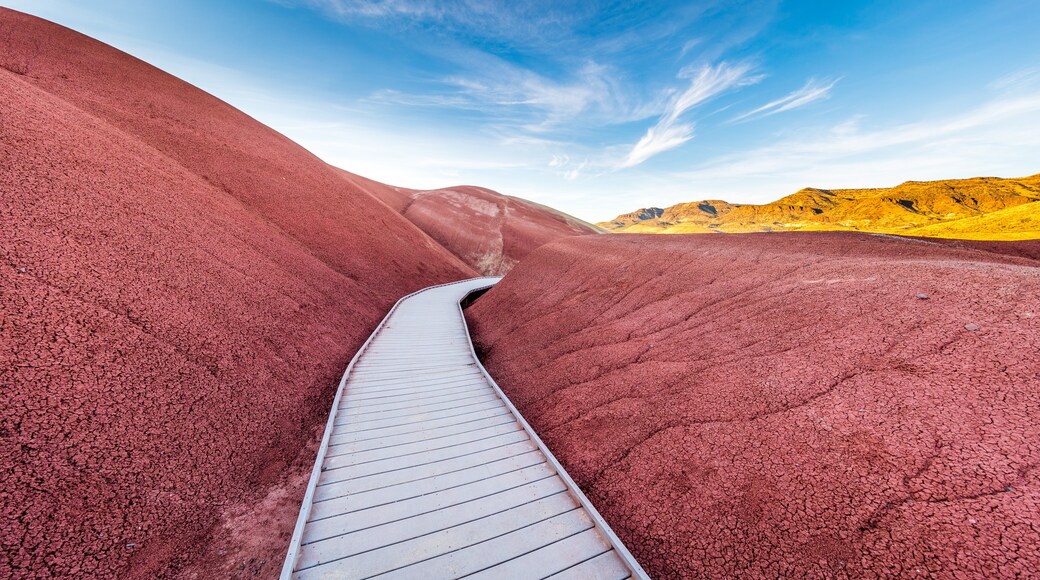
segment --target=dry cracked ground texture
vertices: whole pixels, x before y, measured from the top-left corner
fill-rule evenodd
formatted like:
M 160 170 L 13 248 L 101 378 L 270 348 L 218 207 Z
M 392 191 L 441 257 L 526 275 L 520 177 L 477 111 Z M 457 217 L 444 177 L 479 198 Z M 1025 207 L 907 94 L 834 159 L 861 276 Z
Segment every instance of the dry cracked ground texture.
M 44 21 L 0 8 L 0 62 L 33 49 L 33 68 L 24 75 L 0 69 L 0 378 L 0 577 L 152 577 L 174 575 L 222 544 L 227 554 L 252 550 L 227 530 L 237 514 L 271 502 L 272 492 L 292 488 L 299 457 L 327 415 L 339 372 L 389 307 L 402 293 L 475 274 L 393 210 L 342 180 L 334 170 L 292 142 L 203 92 L 112 48 Z M 283 555 L 295 515 L 273 509 L 262 552 Z
M 536 252 L 468 311 L 477 341 L 493 375 L 653 576 L 746 574 L 851 576 L 902 575 L 1035 575 L 1040 573 L 1040 448 L 1035 418 L 1040 412 L 1040 273 L 1036 260 L 912 240 L 853 234 L 776 234 L 743 236 L 609 236 L 557 242 Z

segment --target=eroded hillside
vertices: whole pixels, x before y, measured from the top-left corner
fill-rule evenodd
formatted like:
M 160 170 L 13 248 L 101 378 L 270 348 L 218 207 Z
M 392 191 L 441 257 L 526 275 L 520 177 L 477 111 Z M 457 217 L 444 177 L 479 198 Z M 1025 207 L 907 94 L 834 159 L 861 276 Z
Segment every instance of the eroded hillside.
M 1040 438 L 1035 421 L 1040 405 L 1040 241 L 1011 243 L 933 242 L 850 232 L 691 236 L 614 235 L 570 239 L 539 248 L 466 312 L 487 368 L 652 577 L 810 577 L 890 575 L 1036 576 L 1040 571 Z
M 548 242 L 565 237 L 603 233 L 601 228 L 559 211 L 530 201 L 474 186 L 458 186 L 433 190 L 413 190 L 388 186 L 351 176 L 384 202 L 394 208 L 433 238 L 483 275 L 503 275 L 531 251 Z
M 397 297 L 426 285 L 472 276 L 476 273 L 411 223 L 296 144 L 217 99 L 120 51 L 52 23 L 0 8 L 0 286 L 0 472 L 0 577 L 151 577 L 173 574 L 204 557 L 210 574 L 272 573 L 284 551 L 302 493 L 294 469 L 326 417 L 338 377 L 351 356 Z M 243 515 L 240 525 L 265 529 L 258 537 L 237 538 L 233 515 Z

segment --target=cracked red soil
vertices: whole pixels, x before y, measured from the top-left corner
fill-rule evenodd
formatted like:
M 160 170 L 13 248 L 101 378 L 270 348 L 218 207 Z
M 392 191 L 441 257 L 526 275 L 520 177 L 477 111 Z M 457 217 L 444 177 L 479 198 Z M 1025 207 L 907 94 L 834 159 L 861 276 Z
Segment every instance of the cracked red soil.
M 1040 572 L 1040 264 L 1040 241 L 1001 244 L 915 240 L 844 232 L 689 236 L 595 236 L 555 242 L 534 252 L 466 312 L 480 351 L 495 378 L 652 576 L 1011 576 L 1036 577 Z
M 323 425 L 338 377 L 350 357 L 398 296 L 427 285 L 472 276 L 475 272 L 394 211 L 296 144 L 215 98 L 124 53 L 52 23 L 0 8 L 0 497 L 0 577 L 155 577 L 188 573 L 199 558 L 216 570 L 276 575 L 302 495 L 298 474 L 310 469 L 315 429 Z M 235 532 L 250 527 L 263 530 L 264 545 L 242 545 Z

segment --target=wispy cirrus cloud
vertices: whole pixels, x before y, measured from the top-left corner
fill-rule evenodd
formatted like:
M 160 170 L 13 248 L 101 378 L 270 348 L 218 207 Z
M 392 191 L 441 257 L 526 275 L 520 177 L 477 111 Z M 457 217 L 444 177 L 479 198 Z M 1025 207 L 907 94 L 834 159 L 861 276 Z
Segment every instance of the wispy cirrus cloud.
M 693 138 L 694 127 L 692 123 L 675 125 L 670 123 L 661 123 L 650 128 L 647 132 L 632 148 L 620 164 L 618 168 L 629 168 L 640 164 L 658 154 L 680 146 Z
M 779 99 L 770 102 L 753 110 L 734 117 L 730 122 L 740 122 L 772 115 L 801 107 L 816 101 L 829 98 L 830 91 L 840 79 L 835 79 L 828 81 L 820 81 L 816 79 L 809 79 L 803 87 Z
M 428 27 L 434 25 L 443 32 L 454 34 L 461 33 L 486 38 L 515 40 L 522 44 L 560 41 L 575 23 L 589 17 L 594 11 L 588 6 L 562 6 L 550 0 L 531 0 L 527 2 L 512 2 L 508 0 L 268 0 L 286 6 L 302 6 L 317 10 L 336 20 L 346 23 L 380 27 L 392 22 Z
M 405 29 L 442 38 L 441 42 L 424 44 L 420 51 L 428 53 L 430 66 L 411 85 L 379 88 L 363 99 L 367 104 L 443 110 L 449 117 L 458 111 L 483 131 L 502 134 L 509 138 L 540 137 L 569 144 L 551 153 L 588 157 L 587 166 L 609 171 L 638 165 L 693 138 L 694 124 L 680 119 L 686 112 L 723 91 L 757 81 L 748 64 L 722 61 L 721 50 L 763 27 L 771 0 L 753 0 L 756 10 L 730 14 L 709 2 L 700 5 L 655 3 L 651 0 L 625 4 L 591 2 L 576 7 L 545 0 L 517 3 L 506 0 L 269 0 L 292 6 L 306 6 L 350 26 L 366 26 L 398 32 Z M 666 65 L 656 56 L 665 54 L 687 62 L 722 62 L 717 65 L 683 69 L 678 76 L 691 84 L 667 89 L 668 80 L 656 80 L 645 71 L 674 69 L 674 60 Z M 618 145 L 625 124 L 658 118 L 636 144 Z M 722 16 L 738 39 L 699 30 L 692 35 L 691 24 Z M 589 14 L 599 16 L 603 25 L 592 32 L 587 26 Z M 561 177 L 572 178 L 577 174 L 560 172 Z M 571 147 L 577 141 L 585 147 Z
M 365 99 L 367 103 L 471 111 L 486 119 L 487 125 L 518 138 L 544 136 L 560 129 L 571 131 L 620 124 L 659 115 L 664 107 L 664 100 L 656 97 L 647 99 L 620 80 L 618 71 L 590 60 L 554 79 L 489 55 L 468 53 L 463 56 L 455 55 L 462 71 L 430 81 L 424 92 L 414 93 L 385 89 L 374 92 Z
M 526 129 L 536 131 L 573 119 L 593 109 L 614 109 L 622 91 L 610 80 L 605 67 L 589 62 L 575 73 L 574 78 L 561 81 L 554 80 L 526 69 L 502 63 L 471 76 L 454 76 L 444 79 L 443 83 L 455 93 L 484 108 L 492 107 L 514 112 L 521 120 Z
M 997 90 L 1007 90 L 1026 89 L 1040 87 L 1040 67 L 1035 66 L 1031 66 L 1013 71 L 1000 77 L 989 83 L 989 88 Z
M 352 16 L 371 17 L 400 16 L 443 18 L 447 5 L 413 0 L 304 0 L 302 3 L 324 10 L 334 15 L 344 17 Z
M 680 74 L 680 78 L 690 78 L 690 86 L 671 100 L 666 110 L 659 119 L 631 149 L 617 167 L 626 168 L 641 164 L 653 156 L 681 145 L 693 138 L 694 124 L 691 122 L 680 122 L 680 118 L 688 111 L 718 95 L 731 89 L 756 83 L 763 78 L 759 75 L 753 75 L 751 65 L 747 63 L 730 64 L 723 62 L 713 66 L 708 65 L 695 69 L 684 69 Z
M 932 179 L 972 176 L 964 173 L 1015 175 L 1016 167 L 1035 172 L 1035 166 L 1023 162 L 1040 143 L 1040 138 L 1033 129 L 1040 121 L 1040 92 L 1004 94 L 958 114 L 903 124 L 864 130 L 860 127 L 862 118 L 857 116 L 832 127 L 828 131 L 811 133 L 802 131 L 796 136 L 761 147 L 709 160 L 693 170 L 677 173 L 673 176 L 722 195 L 733 195 L 733 183 L 741 183 L 745 191 L 756 191 L 756 197 L 744 197 L 736 201 L 767 201 L 780 193 L 811 185 L 826 187 L 869 187 L 891 185 L 907 179 Z M 781 191 L 773 191 L 779 184 Z

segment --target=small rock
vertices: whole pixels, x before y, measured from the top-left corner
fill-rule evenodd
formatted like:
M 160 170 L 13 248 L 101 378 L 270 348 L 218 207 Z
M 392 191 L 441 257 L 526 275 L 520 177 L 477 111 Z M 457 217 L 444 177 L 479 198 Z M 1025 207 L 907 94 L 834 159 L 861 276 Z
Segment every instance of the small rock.
M 126 543 L 126 548 L 133 548 L 135 547 L 135 543 L 128 543 L 127 545 Z
M 20 267 L 17 269 L 18 273 L 24 273 L 26 272 L 26 268 L 24 267 Z
M 917 293 L 914 297 L 920 300 L 926 300 L 930 299 L 928 294 L 921 293 Z
M 976 331 L 980 328 L 977 324 L 973 323 L 969 323 L 964 325 L 964 329 L 968 331 Z

